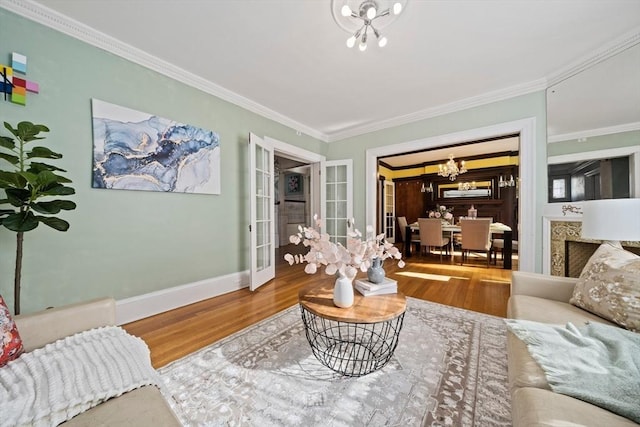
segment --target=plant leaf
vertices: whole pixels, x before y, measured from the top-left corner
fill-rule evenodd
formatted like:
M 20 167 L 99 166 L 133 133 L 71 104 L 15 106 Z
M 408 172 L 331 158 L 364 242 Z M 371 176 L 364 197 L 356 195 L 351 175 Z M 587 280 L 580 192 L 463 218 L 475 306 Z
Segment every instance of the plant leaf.
M 26 187 L 27 182 L 25 178 L 20 175 L 19 173 L 15 172 L 0 171 L 0 188 L 22 188 Z
M 71 187 L 68 187 L 61 184 L 57 184 L 47 188 L 40 192 L 40 196 L 59 196 L 70 195 L 75 194 L 75 190 Z
M 36 134 L 33 123 L 32 123 L 28 121 L 23 121 L 18 123 L 17 128 L 18 134 L 22 137 L 32 134 L 34 135 Z
M 23 232 L 30 231 L 34 229 L 38 226 L 39 222 L 35 215 L 32 212 L 29 211 L 25 212 L 20 212 L 11 214 L 2 220 L 2 225 L 8 229 L 17 232 Z
M 15 149 L 15 142 L 12 138 L 4 136 L 0 136 L 0 147 L 4 147 L 10 149 Z
M 38 182 L 38 176 L 32 173 L 28 172 L 18 172 L 19 175 L 25 179 L 32 186 L 36 186 Z
M 38 158 L 59 159 L 63 157 L 62 154 L 56 153 L 46 147 L 37 146 L 33 148 L 30 152 L 27 152 L 27 158 L 33 158 L 37 157 Z
M 44 214 L 48 214 L 50 215 L 59 213 L 62 210 L 73 210 L 76 208 L 76 204 L 74 202 L 66 200 L 55 200 L 51 201 L 34 203 L 29 204 L 34 211 Z
M 25 142 L 39 139 L 43 139 L 45 138 L 36 136 L 41 132 L 48 132 L 49 130 L 46 126 L 32 123 L 27 121 L 19 122 L 17 127 L 18 134 L 17 136 Z
M 19 137 L 18 130 L 13 128 L 8 122 L 4 122 L 4 125 L 6 129 L 10 131 L 15 137 Z
M 66 221 L 56 217 L 51 217 L 35 216 L 36 219 L 50 227 L 55 229 L 59 231 L 67 231 L 69 228 L 69 223 Z
M 31 162 L 28 171 L 37 174 L 42 171 L 46 170 L 53 171 L 67 172 L 67 171 L 58 167 L 51 165 L 39 162 Z
M 38 173 L 37 178 L 37 184 L 44 189 L 48 188 L 55 184 L 59 184 L 58 176 L 49 170 L 45 170 Z
M 10 204 L 16 207 L 20 207 L 28 205 L 30 198 L 31 194 L 29 190 L 20 188 L 6 188 L 5 191 L 8 200 Z
M 19 158 L 16 156 L 10 154 L 4 153 L 0 153 L 0 158 L 3 159 L 4 159 L 13 165 L 15 165 L 19 163 Z

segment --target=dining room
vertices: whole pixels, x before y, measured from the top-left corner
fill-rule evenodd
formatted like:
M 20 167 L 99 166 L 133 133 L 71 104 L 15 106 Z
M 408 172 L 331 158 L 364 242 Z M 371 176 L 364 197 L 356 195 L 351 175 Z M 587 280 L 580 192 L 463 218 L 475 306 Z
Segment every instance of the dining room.
M 473 141 L 437 149 L 378 158 L 379 187 L 378 192 L 378 206 L 381 220 L 379 226 L 380 232 L 384 232 L 387 238 L 402 246 L 405 257 L 419 256 L 423 262 L 444 263 L 454 266 L 458 265 L 514 269 L 518 268 L 518 256 L 517 252 L 519 215 L 519 135 L 507 135 L 480 141 Z M 463 240 L 462 223 L 467 221 L 468 227 L 472 225 L 467 219 L 488 219 L 488 247 L 486 241 L 473 247 L 470 230 L 467 239 Z M 441 233 L 443 240 L 429 243 L 424 236 L 421 243 L 419 222 L 421 218 L 441 219 L 442 225 Z M 423 226 L 430 222 L 422 221 Z

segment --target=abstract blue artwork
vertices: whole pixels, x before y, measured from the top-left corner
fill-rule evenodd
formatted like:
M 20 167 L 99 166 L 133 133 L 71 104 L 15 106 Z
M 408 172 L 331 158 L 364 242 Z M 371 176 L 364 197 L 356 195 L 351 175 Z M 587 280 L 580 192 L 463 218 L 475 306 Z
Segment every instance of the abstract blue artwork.
M 93 133 L 94 138 L 93 155 L 93 187 L 98 188 L 211 194 L 220 194 L 220 141 L 217 133 L 190 125 L 184 124 L 95 99 L 92 99 Z

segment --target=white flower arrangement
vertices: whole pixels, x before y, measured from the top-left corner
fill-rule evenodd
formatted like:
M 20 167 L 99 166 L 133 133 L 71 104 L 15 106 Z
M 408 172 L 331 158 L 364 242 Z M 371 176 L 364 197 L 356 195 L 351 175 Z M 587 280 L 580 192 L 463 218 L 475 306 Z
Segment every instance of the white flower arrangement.
M 428 218 L 434 218 L 449 221 L 453 220 L 454 217 L 452 213 L 453 208 L 448 208 L 443 205 L 436 205 L 436 210 L 430 211 L 428 213 Z
M 371 266 L 373 258 L 379 258 L 383 260 L 390 258 L 397 259 L 399 268 L 404 267 L 405 263 L 401 258 L 402 254 L 395 246 L 384 239 L 384 233 L 373 237 L 373 227 L 367 225 L 367 239 L 362 240 L 362 235 L 357 229 L 348 233 L 346 247 L 339 243 L 330 242 L 330 236 L 325 233 L 320 233 L 312 227 L 305 227 L 299 226 L 299 233 L 290 236 L 290 242 L 297 245 L 301 243 L 310 249 L 306 255 L 292 255 L 288 253 L 283 258 L 291 265 L 296 264 L 307 263 L 304 271 L 308 274 L 315 274 L 322 265 L 326 266 L 325 272 L 330 275 L 338 273 L 351 279 L 355 278 L 358 270 L 365 272 Z M 315 216 L 316 227 L 320 228 L 321 221 Z

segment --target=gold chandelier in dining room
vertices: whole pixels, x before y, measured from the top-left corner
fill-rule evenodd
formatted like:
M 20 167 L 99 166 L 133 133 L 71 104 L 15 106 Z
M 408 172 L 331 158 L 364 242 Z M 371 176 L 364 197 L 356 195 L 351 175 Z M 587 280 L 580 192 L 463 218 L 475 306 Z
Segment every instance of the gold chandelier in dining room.
M 448 177 L 450 181 L 455 181 L 458 175 L 468 172 L 465 166 L 465 162 L 463 159 L 460 163 L 460 168 L 454 158 L 453 154 L 449 154 L 449 160 L 444 164 L 438 164 L 439 169 L 438 176 Z

